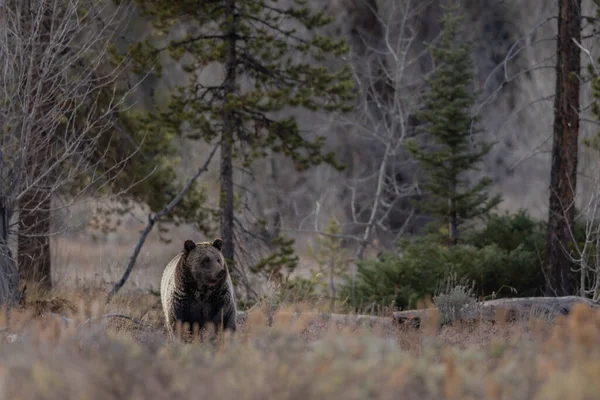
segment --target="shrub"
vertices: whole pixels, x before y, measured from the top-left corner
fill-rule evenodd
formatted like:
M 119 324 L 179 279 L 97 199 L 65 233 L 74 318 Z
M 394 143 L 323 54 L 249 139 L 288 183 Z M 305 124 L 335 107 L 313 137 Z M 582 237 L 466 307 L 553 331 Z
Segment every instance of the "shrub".
M 530 251 L 543 251 L 545 245 L 546 233 L 546 222 L 531 218 L 524 210 L 521 210 L 513 215 L 508 214 L 500 215 L 491 215 L 483 229 L 478 229 L 465 232 L 463 238 L 463 242 L 473 245 L 479 248 L 494 244 L 504 250 L 511 251 L 515 250 L 521 246 Z
M 385 254 L 377 260 L 364 260 L 358 264 L 356 287 L 357 306 L 374 305 L 378 308 L 391 306 L 397 309 L 414 308 L 418 300 L 428 296 L 433 296 L 441 280 L 452 272 L 460 278 L 474 282 L 474 291 L 479 297 L 538 296 L 544 284 L 544 277 L 542 269 L 545 234 L 545 224 L 528 216 L 523 210 L 513 215 L 492 215 L 482 228 L 464 232 L 461 243 L 450 248 L 443 244 L 439 234 L 431 233 L 412 240 L 399 241 L 397 254 L 391 253 Z M 340 294 L 347 297 L 351 290 L 351 283 L 347 283 Z
M 475 303 L 477 299 L 474 295 L 474 288 L 473 284 L 469 285 L 467 281 L 463 279 L 459 281 L 457 277 L 456 273 L 450 273 L 443 283 L 441 291 L 439 291 L 433 299 L 434 304 L 440 312 L 441 322 L 443 324 L 460 319 L 460 315 L 462 311 L 463 307 Z

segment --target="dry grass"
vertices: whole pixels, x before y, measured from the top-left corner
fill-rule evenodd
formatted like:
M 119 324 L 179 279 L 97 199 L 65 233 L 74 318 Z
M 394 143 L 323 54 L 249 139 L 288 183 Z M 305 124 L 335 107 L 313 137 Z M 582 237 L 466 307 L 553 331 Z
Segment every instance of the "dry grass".
M 147 222 L 147 214 L 137 206 L 132 213 L 122 217 L 122 224 L 113 232 L 106 234 L 80 223 L 80 227 L 64 234 L 51 237 L 52 275 L 53 285 L 62 289 L 91 285 L 108 290 L 122 275 L 132 253 Z M 133 272 L 122 290 L 158 290 L 163 271 L 168 262 L 181 250 L 185 240 L 192 239 L 197 241 L 212 240 L 199 232 L 192 224 L 183 224 L 175 228 L 169 226 L 170 230 L 167 236 L 170 240 L 170 244 L 162 241 L 156 227 L 148 236 L 137 259 Z M 316 261 L 308 255 L 308 247 L 314 244 L 314 234 L 305 234 L 292 235 L 296 241 L 294 247 L 301 260 L 293 275 L 308 277 L 311 269 L 317 269 Z M 81 220 L 85 220 L 95 213 L 93 209 L 81 206 Z M 364 256 L 374 258 L 380 249 L 370 247 Z
M 355 399 L 591 399 L 600 397 L 600 314 L 578 306 L 572 314 L 551 326 L 540 322 L 501 325 L 483 324 L 443 328 L 435 335 L 429 326 L 418 332 L 411 328 L 351 326 L 299 318 L 291 321 L 284 309 L 276 314 L 272 326 L 267 326 L 265 316 L 259 308 L 252 310 L 235 337 L 225 337 L 218 344 L 169 342 L 164 335 L 158 297 L 149 294 L 137 293 L 117 296 L 106 308 L 97 300 L 103 292 L 95 289 L 55 293 L 43 300 L 33 298 L 21 309 L 15 310 L 0 322 L 5 329 L 0 333 L 0 398 L 39 399 L 168 399 L 187 397 L 219 399 L 314 399 L 332 398 Z M 118 312 L 142 319 L 144 326 L 139 326 L 127 320 L 101 319 L 106 312 Z M 70 321 L 63 321 L 55 314 L 67 314 Z
M 122 224 L 113 232 L 106 234 L 99 230 L 95 230 L 87 226 L 82 226 L 68 233 L 51 237 L 51 250 L 53 270 L 53 285 L 62 289 L 90 285 L 107 290 L 120 278 L 147 222 L 147 213 L 138 206 L 133 211 L 122 218 Z M 170 243 L 161 242 L 158 230 L 154 229 L 149 235 L 137 259 L 135 268 L 123 290 L 138 289 L 158 289 L 163 269 L 173 256 L 181 250 L 185 239 L 202 238 L 192 225 L 188 224 L 170 230 L 168 236 Z M 81 206 L 81 220 L 87 220 L 94 212 L 93 208 Z

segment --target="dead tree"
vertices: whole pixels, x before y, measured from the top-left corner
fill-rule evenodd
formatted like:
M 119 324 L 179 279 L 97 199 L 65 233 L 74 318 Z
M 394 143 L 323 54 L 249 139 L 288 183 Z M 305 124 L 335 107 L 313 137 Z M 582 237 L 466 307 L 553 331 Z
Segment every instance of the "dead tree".
M 361 260 L 366 249 L 379 232 L 389 235 L 394 239 L 402 235 L 406 227 L 411 221 L 414 210 L 407 200 L 418 193 L 417 181 L 408 179 L 401 179 L 399 175 L 407 175 L 413 161 L 404 148 L 405 140 L 415 135 L 413 113 L 420 107 L 420 98 L 423 87 L 422 82 L 417 79 L 421 63 L 426 55 L 420 48 L 418 17 L 431 3 L 409 0 L 389 3 L 389 9 L 377 10 L 373 2 L 365 2 L 365 8 L 377 23 L 377 40 L 372 39 L 366 32 L 359 35 L 363 46 L 356 46 L 351 62 L 355 77 L 363 96 L 352 118 L 341 117 L 339 123 L 359 142 L 368 142 L 378 143 L 379 153 L 372 171 L 355 171 L 346 183 L 349 193 L 349 206 L 351 213 L 351 223 L 359 233 L 357 258 Z M 402 209 L 405 215 L 403 224 L 399 227 L 390 225 L 390 215 Z
M 347 136 L 357 144 L 370 143 L 374 151 L 369 161 L 363 149 L 357 150 L 357 157 L 361 157 L 362 168 L 351 168 L 349 175 L 343 182 L 347 192 L 343 206 L 349 210 L 350 220 L 341 224 L 343 232 L 340 237 L 356 244 L 353 260 L 362 260 L 366 250 L 378 240 L 383 239 L 394 241 L 404 234 L 415 213 L 409 200 L 419 195 L 418 181 L 410 176 L 410 170 L 416 170 L 414 163 L 404 146 L 406 139 L 416 134 L 413 114 L 419 107 L 423 84 L 418 78 L 425 53 L 419 41 L 418 17 L 432 2 L 425 1 L 404 0 L 390 3 L 387 9 L 378 9 L 375 2 L 365 0 L 362 4 L 365 29 L 354 32 L 353 48 L 350 61 L 355 80 L 361 91 L 361 97 L 354 112 L 347 116 L 341 115 L 336 117 L 334 124 L 343 129 Z M 314 232 L 321 234 L 319 208 L 314 211 Z M 398 213 L 403 215 L 401 224 L 391 221 L 397 219 Z M 327 191 L 319 200 L 318 204 L 324 204 Z M 352 277 L 353 288 L 356 277 L 356 267 Z M 299 230 L 306 231 L 301 223 Z
M 63 226 L 52 226 L 51 217 L 56 208 L 51 201 L 70 189 L 70 199 L 61 208 L 68 207 L 90 188 L 114 175 L 125 162 L 116 163 L 113 168 L 98 170 L 99 138 L 112 133 L 113 116 L 124 107 L 129 89 L 117 95 L 117 82 L 126 66 L 109 67 L 104 64 L 116 27 L 128 13 L 125 5 L 115 7 L 108 2 L 93 2 L 89 0 L 76 0 L 68 2 L 57 0 L 39 2 L 10 0 L 0 4 L 0 95 L 3 106 L 0 110 L 0 192 L 2 219 L 2 246 L 7 245 L 10 236 L 18 233 L 18 248 L 19 274 L 24 284 L 28 282 L 48 288 L 50 284 L 50 261 L 49 238 L 63 231 Z M 11 262 L 2 266 L 15 269 L 11 252 L 2 252 Z M 74 190 L 74 181 L 82 184 Z M 15 224 L 13 217 L 19 218 Z

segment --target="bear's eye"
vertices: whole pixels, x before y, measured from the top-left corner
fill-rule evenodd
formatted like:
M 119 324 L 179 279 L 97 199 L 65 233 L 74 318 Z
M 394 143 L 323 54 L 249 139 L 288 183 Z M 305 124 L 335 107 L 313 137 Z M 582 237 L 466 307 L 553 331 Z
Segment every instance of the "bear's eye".
M 203 266 L 208 266 L 210 259 L 208 256 L 205 256 L 202 260 L 201 262 Z
M 219 258 L 218 257 L 217 261 L 220 266 L 222 263 L 221 259 Z

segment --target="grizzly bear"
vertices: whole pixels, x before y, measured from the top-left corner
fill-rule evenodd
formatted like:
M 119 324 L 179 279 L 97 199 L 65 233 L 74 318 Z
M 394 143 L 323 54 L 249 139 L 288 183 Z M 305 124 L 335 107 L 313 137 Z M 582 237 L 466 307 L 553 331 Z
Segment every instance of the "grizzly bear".
M 200 329 L 212 323 L 215 327 L 236 332 L 236 307 L 233 286 L 224 257 L 221 252 L 223 241 L 218 238 L 211 242 L 202 242 L 196 243 L 190 239 L 184 242 L 183 251 L 174 257 L 165 268 L 161 281 L 161 299 L 166 321 L 166 326 L 170 337 L 175 338 L 175 328 L 177 323 L 186 324 L 188 329 L 188 333 L 192 333 L 195 323 Z

